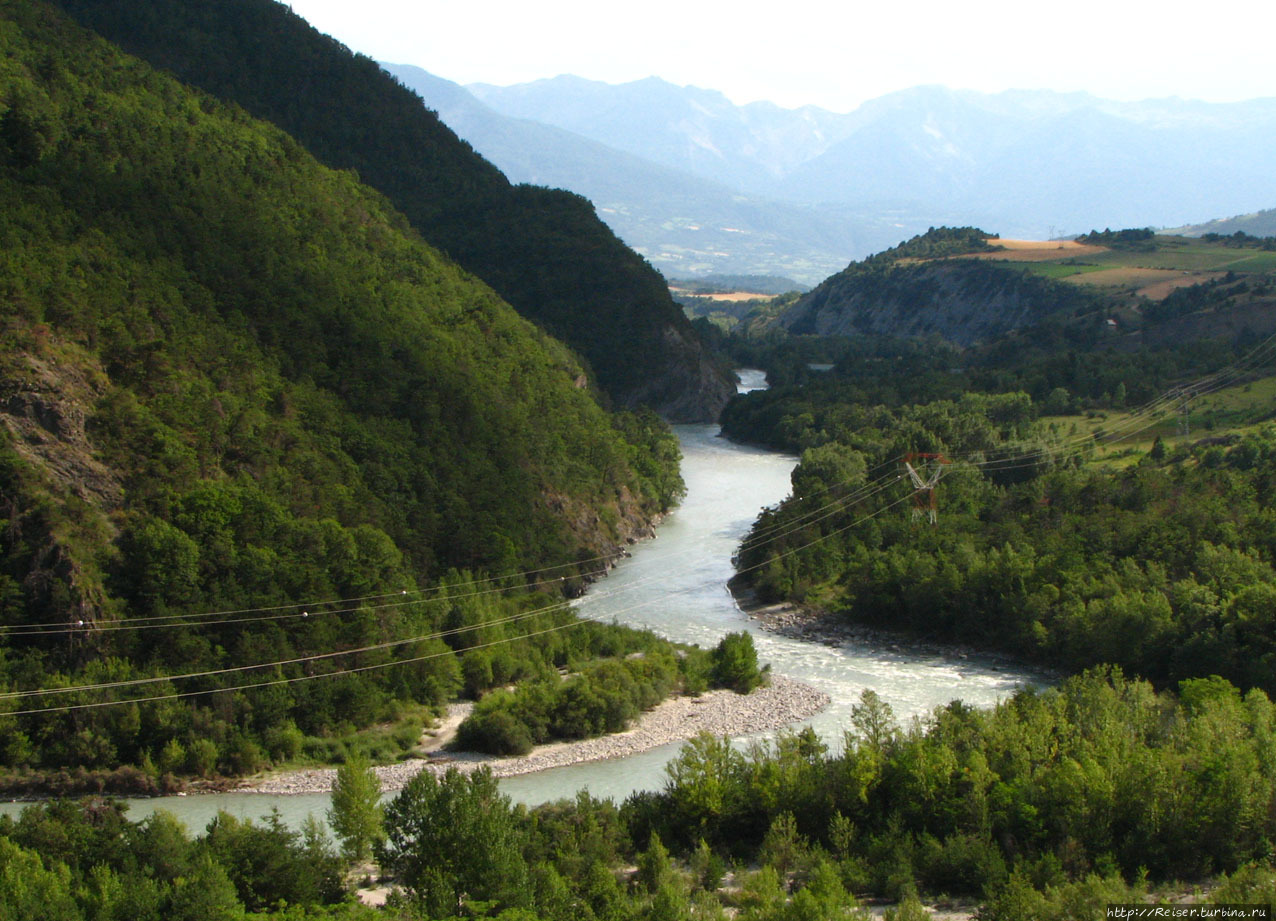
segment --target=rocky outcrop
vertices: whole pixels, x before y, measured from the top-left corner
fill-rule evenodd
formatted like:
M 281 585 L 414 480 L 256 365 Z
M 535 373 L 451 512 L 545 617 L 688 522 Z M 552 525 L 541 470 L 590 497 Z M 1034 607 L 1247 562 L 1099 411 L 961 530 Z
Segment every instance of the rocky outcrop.
M 653 407 L 666 420 L 673 423 L 715 422 L 727 402 L 736 391 L 733 375 L 709 352 L 695 336 L 672 326 L 666 326 L 661 335 L 664 349 L 669 358 L 661 372 L 642 385 L 634 388 L 625 397 L 629 406 L 647 405 Z
M 70 621 L 89 625 L 100 620 L 107 605 L 95 564 L 87 558 L 86 543 L 76 538 L 85 531 L 114 536 L 115 528 L 108 514 L 121 503 L 124 490 L 117 474 L 99 460 L 86 427 L 91 408 L 102 395 L 104 376 L 89 366 L 59 360 L 52 353 L 42 356 L 31 353 L 15 354 L 0 374 L 0 441 L 23 462 L 7 471 L 16 481 L 7 485 L 0 513 L 7 523 L 6 537 L 12 544 L 25 543 L 33 549 L 22 582 L 28 605 L 54 612 Z M 41 508 L 40 496 L 53 497 L 55 512 Z
M 83 368 L 25 354 L 18 357 L 17 367 L 0 377 L 0 424 L 9 432 L 12 449 L 36 469 L 46 471 L 52 480 L 63 484 L 81 500 L 93 506 L 116 507 L 122 498 L 122 487 L 116 475 L 97 459 L 86 430 L 89 407 L 101 396 L 101 387 L 93 382 Z
M 961 346 L 969 346 L 1033 324 L 1054 313 L 1083 305 L 1090 296 L 1076 287 L 976 260 L 951 259 L 870 267 L 857 264 L 832 277 L 794 303 L 780 318 L 780 323 L 792 333 L 847 336 L 870 334 L 897 337 L 938 337 Z

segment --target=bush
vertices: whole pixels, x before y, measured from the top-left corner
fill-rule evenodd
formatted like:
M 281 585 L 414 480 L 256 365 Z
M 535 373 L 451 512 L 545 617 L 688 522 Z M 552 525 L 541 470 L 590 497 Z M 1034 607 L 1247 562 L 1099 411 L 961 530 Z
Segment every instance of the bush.
M 218 745 L 209 739 L 196 739 L 191 742 L 186 753 L 186 769 L 191 774 L 203 778 L 211 777 L 215 770 L 219 755 Z
M 459 747 L 496 754 L 523 754 L 536 744 L 554 739 L 578 739 L 625 730 L 632 719 L 678 690 L 680 675 L 676 657 L 663 652 L 646 651 L 620 660 L 605 660 L 580 667 L 580 673 L 569 678 L 527 682 L 510 691 L 501 690 L 486 694 L 457 732 Z
M 532 751 L 533 741 L 527 726 L 506 710 L 496 709 L 473 714 L 462 723 L 457 732 L 456 740 L 458 748 L 500 755 L 522 755 Z
M 764 676 L 758 665 L 757 654 L 751 635 L 744 631 L 725 635 L 712 654 L 711 678 L 714 686 L 729 688 L 741 694 L 746 694 L 763 684 Z

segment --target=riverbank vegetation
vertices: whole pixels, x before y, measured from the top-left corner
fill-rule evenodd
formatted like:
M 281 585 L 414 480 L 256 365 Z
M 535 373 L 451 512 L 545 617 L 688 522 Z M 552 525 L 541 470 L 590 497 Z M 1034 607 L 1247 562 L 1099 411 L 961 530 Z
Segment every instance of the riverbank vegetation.
M 455 746 L 461 750 L 484 752 L 499 755 L 523 755 L 544 742 L 587 738 L 625 730 L 634 718 L 674 694 L 698 695 L 711 688 L 728 688 L 745 695 L 767 680 L 767 668 L 760 668 L 751 634 L 740 632 L 727 635 L 712 652 L 693 647 L 678 648 L 647 633 L 648 647 L 620 658 L 617 654 L 585 665 L 563 679 L 555 675 L 486 694 L 458 729 Z
M 923 919 L 919 897 L 983 901 L 978 917 L 1006 921 L 1100 918 L 1109 902 L 1157 902 L 1212 877 L 1209 902 L 1269 902 L 1276 893 L 1276 876 L 1268 864 L 1276 789 L 1276 708 L 1262 691 L 1243 693 L 1222 679 L 1194 679 L 1166 692 L 1112 670 L 1097 670 L 1065 680 L 1057 690 L 1021 692 L 989 711 L 954 703 L 904 727 L 870 690 L 855 708 L 843 747 L 833 752 L 809 730 L 742 750 L 708 734 L 697 738 L 669 765 L 663 790 L 634 794 L 621 805 L 586 794 L 530 810 L 511 804 L 488 772 L 420 774 L 384 807 L 384 825 L 361 832 L 396 889 L 382 917 L 407 919 L 502 918 L 508 921 L 618 921 L 739 918 L 749 921 L 812 921 L 868 917 L 854 894 L 894 900 L 888 918 Z M 350 902 L 340 858 L 318 824 L 290 831 L 274 816 L 244 822 L 222 813 L 194 840 L 163 811 L 135 824 L 109 801 L 32 805 L 18 819 L 0 818 L 0 904 L 28 918 L 362 918 L 371 911 Z M 21 914 L 30 907 L 57 906 L 46 913 Z
M 1141 901 L 1151 883 L 1237 873 L 1219 887 L 1242 901 L 1271 899 L 1269 818 L 1276 806 L 1266 723 L 1270 698 L 1276 687 L 1271 490 L 1276 478 L 1272 385 L 1273 280 L 1259 263 L 1237 263 L 1236 247 L 1133 232 L 1093 234 L 1085 243 L 1109 248 L 1069 258 L 1237 268 L 1208 274 L 1160 292 L 1092 288 L 1087 308 L 964 350 L 936 339 L 741 337 L 733 344 L 764 363 L 777 387 L 737 398 L 724 414 L 724 430 L 733 436 L 801 453 L 790 499 L 761 515 L 739 553 L 740 580 L 765 600 L 801 603 L 874 628 L 1004 652 L 1072 674 L 1095 668 L 1044 695 L 1021 695 L 989 716 L 942 710 L 879 763 L 910 792 L 869 782 L 860 808 L 837 805 L 863 846 L 864 808 L 885 810 L 868 823 L 880 835 L 852 890 L 980 891 L 982 918 L 1101 917 L 1104 902 Z M 926 827 L 972 813 L 943 802 L 913 772 L 944 763 L 972 791 L 983 768 L 1006 762 L 983 742 L 1011 735 L 1035 722 L 1046 735 L 1015 743 L 1033 768 L 1011 781 L 998 768 L 980 819 L 1008 806 L 993 835 Z M 867 770 L 858 759 L 879 746 L 861 744 L 841 763 L 846 777 Z M 961 746 L 943 754 L 944 738 L 975 741 L 981 756 L 971 763 Z M 666 842 L 699 834 L 676 824 L 659 828 Z M 1120 753 L 1121 765 L 1087 749 L 1091 741 Z M 891 866 L 901 866 L 902 888 L 889 883 Z M 1099 710 L 1113 721 L 1097 737 Z

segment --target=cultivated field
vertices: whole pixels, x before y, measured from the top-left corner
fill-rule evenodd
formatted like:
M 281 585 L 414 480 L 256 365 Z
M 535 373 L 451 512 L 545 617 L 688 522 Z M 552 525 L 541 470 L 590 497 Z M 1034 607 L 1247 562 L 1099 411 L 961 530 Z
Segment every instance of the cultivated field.
M 994 252 L 971 254 L 971 258 L 978 258 L 996 261 L 1019 262 L 1046 262 L 1063 259 L 1071 259 L 1092 256 L 1109 251 L 1105 247 L 1082 244 L 1075 241 L 1040 241 L 1009 239 L 998 239 L 988 241 L 993 245 L 1000 245 L 1002 249 Z
M 742 291 L 724 292 L 717 292 L 710 294 L 702 294 L 692 290 L 671 286 L 670 290 L 672 294 L 702 298 L 706 300 L 721 301 L 732 303 L 745 302 L 757 300 L 771 300 L 773 295 L 762 293 Z
M 1129 291 L 1150 300 L 1161 300 L 1176 288 L 1205 283 L 1221 277 L 1227 272 L 1246 273 L 1276 273 L 1276 253 L 1175 236 L 1155 236 L 1149 249 L 1113 248 L 1067 241 L 993 240 L 1004 249 L 969 256 L 987 261 L 1017 265 L 1034 274 L 1079 284 Z
M 1181 270 L 1148 268 L 1125 266 L 1110 268 L 1095 266 L 1085 273 L 1066 276 L 1065 280 L 1071 283 L 1117 288 L 1132 288 L 1137 294 L 1152 300 L 1161 300 L 1176 288 L 1200 284 L 1224 275 L 1220 272 L 1185 272 Z

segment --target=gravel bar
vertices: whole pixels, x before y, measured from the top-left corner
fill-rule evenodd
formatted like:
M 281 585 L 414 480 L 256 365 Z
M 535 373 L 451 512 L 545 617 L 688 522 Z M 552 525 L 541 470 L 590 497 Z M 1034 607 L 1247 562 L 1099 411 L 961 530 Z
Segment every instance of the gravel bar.
M 441 774 L 452 766 L 466 772 L 487 765 L 497 777 L 513 776 L 585 762 L 621 758 L 674 742 L 690 739 L 701 732 L 733 736 L 777 729 L 806 719 L 823 710 L 831 701 L 828 695 L 810 686 L 779 675 L 772 675 L 770 684 L 744 696 L 728 690 L 714 690 L 698 697 L 680 697 L 669 699 L 641 715 L 632 729 L 612 735 L 572 742 L 558 742 L 539 746 L 526 756 L 502 757 L 472 753 L 450 752 L 426 759 L 417 758 L 375 768 L 385 792 L 398 790 L 422 769 Z M 276 795 L 318 794 L 330 792 L 335 778 L 335 768 L 288 772 L 245 781 L 235 791 Z

